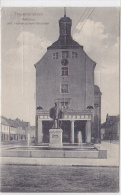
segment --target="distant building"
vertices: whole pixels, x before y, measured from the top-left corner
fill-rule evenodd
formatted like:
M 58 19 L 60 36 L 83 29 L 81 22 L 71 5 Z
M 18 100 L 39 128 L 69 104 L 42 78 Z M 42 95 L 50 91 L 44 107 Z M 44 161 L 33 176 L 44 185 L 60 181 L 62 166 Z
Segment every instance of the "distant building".
M 35 64 L 36 72 L 36 144 L 44 142 L 49 142 L 49 129 L 51 129 L 53 124 L 52 120 L 49 116 L 49 112 L 50 108 L 54 106 L 54 103 L 57 103 L 59 107 L 63 112 L 63 116 L 60 122 L 60 127 L 63 131 L 63 142 L 72 143 L 77 143 L 78 139 L 79 131 L 82 135 L 82 143 L 91 143 L 93 139 L 96 142 L 100 142 L 100 132 L 101 110 L 101 95 L 102 95 L 98 86 L 94 85 L 94 71 L 96 64 L 92 59 L 90 59 L 83 49 L 83 46 L 79 45 L 77 42 L 72 39 L 71 32 L 72 20 L 65 15 L 59 20 L 60 34 L 59 39 L 46 49 L 47 51 L 40 61 Z
M 8 123 L 7 124 L 6 120 L 1 117 L 1 141 L 6 140 L 10 140 L 10 127 Z
M 119 114 L 118 116 L 110 116 L 107 114 L 106 118 L 106 122 L 104 122 L 101 126 L 101 138 L 107 140 L 119 140 L 120 134 L 120 118 Z
M 29 132 L 32 137 L 35 137 L 35 127 L 31 127 L 29 123 L 24 121 L 22 121 L 18 119 L 13 120 L 11 119 L 7 119 L 7 118 L 2 116 L 1 119 L 1 141 L 14 140 L 23 140 L 27 139 L 27 132 Z

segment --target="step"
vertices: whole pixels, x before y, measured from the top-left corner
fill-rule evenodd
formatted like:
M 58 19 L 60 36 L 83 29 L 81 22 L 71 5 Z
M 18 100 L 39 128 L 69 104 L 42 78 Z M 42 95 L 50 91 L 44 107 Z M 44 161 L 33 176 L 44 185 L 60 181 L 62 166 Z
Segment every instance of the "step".
M 107 158 L 107 151 L 105 150 L 73 150 L 58 150 L 60 149 L 46 150 L 45 149 L 43 150 L 29 149 L 29 148 L 25 150 L 26 149 L 22 149 L 18 148 L 20 149 L 10 149 L 2 150 L 1 155 L 3 157 L 19 157 L 36 158 L 90 158 L 92 159 Z

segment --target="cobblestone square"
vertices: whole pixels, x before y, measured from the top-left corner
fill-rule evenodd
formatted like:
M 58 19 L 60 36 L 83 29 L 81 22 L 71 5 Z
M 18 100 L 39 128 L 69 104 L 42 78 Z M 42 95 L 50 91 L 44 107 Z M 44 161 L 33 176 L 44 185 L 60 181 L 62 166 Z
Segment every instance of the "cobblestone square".
M 1 166 L 1 191 L 4 192 L 81 192 L 118 192 L 119 190 L 119 168 L 117 167 L 94 167 L 72 166 L 33 166 L 11 165 L 4 165 L 6 166 Z

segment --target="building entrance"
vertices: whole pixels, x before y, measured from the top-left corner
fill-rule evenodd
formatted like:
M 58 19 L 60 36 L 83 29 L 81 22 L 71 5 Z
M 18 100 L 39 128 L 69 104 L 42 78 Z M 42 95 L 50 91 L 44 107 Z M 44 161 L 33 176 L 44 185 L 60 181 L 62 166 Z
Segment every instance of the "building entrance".
M 81 139 L 80 142 L 85 143 L 86 141 L 85 137 L 86 139 L 86 131 L 85 133 L 86 129 L 86 121 L 75 121 L 74 126 L 74 143 L 78 143 L 79 141 L 79 139 Z
M 51 121 L 43 121 L 42 124 L 43 135 L 43 139 L 42 142 L 45 143 L 49 143 L 49 131 L 53 126 L 53 122 Z
M 82 120 L 74 120 L 76 121 L 68 120 L 61 120 L 60 122 L 59 120 L 59 125 L 62 130 L 63 130 L 62 137 L 62 142 L 65 143 L 90 143 L 91 141 L 91 125 L 90 121 Z M 42 142 L 45 143 L 49 143 L 49 130 L 53 128 L 53 121 L 42 121 Z
M 63 135 L 62 142 L 65 143 L 70 143 L 71 137 L 71 122 L 69 121 L 60 121 L 61 123 L 60 122 L 60 127 L 63 131 Z
M 71 141 L 70 142 L 71 138 L 71 122 L 69 121 L 59 121 L 59 125 L 62 130 L 63 130 L 63 134 L 61 135 L 63 135 L 62 140 L 63 143 L 70 143 Z M 43 134 L 43 138 L 42 142 L 45 143 L 49 143 L 49 130 L 52 129 L 53 125 L 53 121 L 42 121 L 42 128 Z

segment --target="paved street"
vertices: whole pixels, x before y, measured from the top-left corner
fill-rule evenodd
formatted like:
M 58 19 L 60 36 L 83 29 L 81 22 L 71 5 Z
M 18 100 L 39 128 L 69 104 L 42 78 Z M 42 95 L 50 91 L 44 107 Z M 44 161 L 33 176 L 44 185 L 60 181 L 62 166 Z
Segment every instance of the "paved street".
M 115 167 L 88 167 L 66 166 L 25 166 L 19 165 L 4 165 L 6 166 L 2 166 L 1 179 L 2 177 L 1 184 L 1 188 L 2 192 L 118 192 L 119 186 L 118 187 L 119 179 L 118 173 L 119 169 Z
M 2 158 L 1 173 L 1 191 L 4 192 L 118 192 L 119 187 L 118 182 L 119 184 L 119 174 L 118 176 L 119 170 L 118 166 L 119 158 L 119 142 L 114 142 L 110 143 L 109 141 L 104 141 L 100 144 L 96 144 L 98 148 L 107 150 L 107 159 L 65 159 L 61 158 L 55 159 L 51 159 L 35 158 L 37 159 L 29 158 L 11 158 L 5 157 L 7 158 Z M 28 142 L 24 141 L 19 141 L 17 142 L 12 142 L 2 143 L 2 148 L 8 148 L 16 146 L 26 146 Z M 75 166 L 80 165 L 82 166 Z

